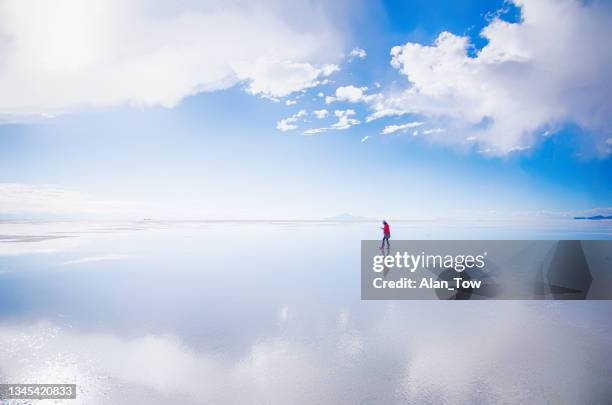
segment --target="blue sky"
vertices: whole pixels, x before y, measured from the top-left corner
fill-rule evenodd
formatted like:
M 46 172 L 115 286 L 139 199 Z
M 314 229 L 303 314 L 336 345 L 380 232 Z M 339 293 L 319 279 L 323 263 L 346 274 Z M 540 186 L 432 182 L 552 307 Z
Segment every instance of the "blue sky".
M 612 29 L 610 6 L 596 2 L 454 2 L 430 1 L 315 4 L 296 2 L 292 7 L 273 1 L 259 4 L 252 18 L 238 8 L 193 2 L 172 6 L 150 2 L 141 8 L 109 2 L 85 9 L 69 2 L 49 13 L 40 2 L 29 11 L 34 16 L 25 23 L 16 18 L 3 25 L 10 45 L 1 51 L 8 62 L 1 70 L 0 83 L 8 92 L 1 97 L 0 152 L 0 215 L 5 217 L 96 216 L 175 218 L 323 218 L 345 212 L 370 217 L 401 218 L 476 217 L 504 215 L 559 216 L 612 206 L 612 137 L 609 63 L 612 55 L 598 47 Z M 17 15 L 23 3 L 5 3 L 3 17 Z M 150 28 L 150 38 L 132 32 Z

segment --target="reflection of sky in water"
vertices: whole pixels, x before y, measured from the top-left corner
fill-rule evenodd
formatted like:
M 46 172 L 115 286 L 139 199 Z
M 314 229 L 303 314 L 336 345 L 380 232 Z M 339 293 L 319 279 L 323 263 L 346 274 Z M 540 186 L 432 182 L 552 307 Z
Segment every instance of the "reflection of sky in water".
M 316 403 L 458 403 L 493 402 L 524 403 L 605 403 L 612 393 L 606 376 L 612 374 L 612 302 L 360 302 L 359 241 L 378 237 L 377 223 L 146 223 L 129 225 L 68 223 L 44 224 L 0 224 L 0 382 L 77 382 L 80 386 L 79 403 Z M 409 222 L 392 224 L 394 238 L 495 239 L 563 238 L 568 239 L 612 238 L 612 226 L 605 222 L 558 222 L 534 224 Z

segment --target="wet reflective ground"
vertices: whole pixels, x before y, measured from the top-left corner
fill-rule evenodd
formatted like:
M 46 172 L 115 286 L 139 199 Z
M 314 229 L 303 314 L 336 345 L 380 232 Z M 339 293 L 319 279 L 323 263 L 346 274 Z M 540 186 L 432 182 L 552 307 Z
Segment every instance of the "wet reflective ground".
M 325 403 L 348 404 L 375 403 L 440 404 L 506 403 L 540 404 L 545 403 L 606 403 L 612 395 L 612 301 L 529 301 L 442 302 L 430 301 L 360 301 L 360 240 L 378 238 L 379 223 L 285 222 L 164 222 L 147 221 L 122 223 L 48 222 L 0 222 L 0 382 L 78 383 L 78 400 L 65 403 L 101 404 L 118 403 L 145 404 L 189 403 L 250 404 Z M 416 222 L 391 223 L 395 239 L 612 239 L 611 221 L 505 222 Z

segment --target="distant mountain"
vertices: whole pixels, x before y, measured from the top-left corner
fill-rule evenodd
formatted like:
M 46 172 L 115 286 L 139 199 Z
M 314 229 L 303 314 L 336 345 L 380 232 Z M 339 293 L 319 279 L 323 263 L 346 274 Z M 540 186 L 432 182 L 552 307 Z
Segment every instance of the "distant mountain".
M 574 217 L 575 220 L 608 220 L 612 219 L 612 215 L 608 216 L 598 215 L 594 216 L 586 217 Z
M 352 215 L 347 213 L 345 213 L 332 217 L 326 218 L 323 220 L 330 221 L 348 221 L 346 222 L 355 221 L 374 221 L 375 219 L 365 217 L 357 216 Z

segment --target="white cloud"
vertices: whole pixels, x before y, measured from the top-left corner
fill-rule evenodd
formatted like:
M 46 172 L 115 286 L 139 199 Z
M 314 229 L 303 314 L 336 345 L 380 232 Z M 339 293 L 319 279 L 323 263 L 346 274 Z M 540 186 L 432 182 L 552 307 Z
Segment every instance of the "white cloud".
M 335 97 L 328 96 L 325 100 L 326 103 L 329 104 L 336 101 L 344 101 L 352 103 L 363 102 L 369 103 L 380 98 L 379 94 L 370 95 L 366 95 L 364 92 L 369 88 L 365 87 L 358 87 L 351 85 L 346 86 L 342 86 L 337 88 L 335 92 Z
M 612 125 L 612 97 L 609 90 L 612 86 L 612 49 L 608 43 L 612 33 L 612 8 L 604 3 L 594 2 L 539 0 L 514 0 L 522 11 L 522 21 L 512 24 L 495 17 L 480 33 L 489 42 L 473 57 L 468 56 L 469 38 L 445 32 L 441 33 L 431 47 L 412 42 L 391 49 L 392 65 L 408 78 L 410 85 L 403 91 L 387 94 L 385 99 L 371 102 L 374 112 L 367 120 L 393 115 L 416 113 L 434 120 L 444 119 L 452 130 L 446 136 L 435 138 L 439 142 L 460 143 L 468 136 L 475 136 L 484 149 L 499 154 L 504 154 L 518 147 L 531 146 L 535 141 L 535 134 L 571 121 L 596 134 L 608 134 Z
M 389 108 L 384 106 L 389 103 L 393 99 L 387 98 L 380 102 L 375 104 L 374 107 L 376 111 L 371 114 L 366 118 L 366 122 L 371 122 L 378 119 L 386 117 L 404 115 L 409 113 L 405 109 Z
M 297 100 L 286 100 L 285 103 L 285 105 L 289 106 L 297 104 Z
M 354 47 L 349 54 L 349 60 L 352 60 L 356 58 L 362 59 L 366 57 L 367 55 L 366 51 L 363 49 L 358 47 Z
M 361 139 L 361 143 L 365 143 L 370 137 L 371 136 L 365 136 Z
M 312 114 L 316 116 L 316 118 L 320 119 L 324 119 L 329 113 L 329 111 L 325 109 L 319 109 L 321 110 L 316 110 L 312 111 Z
M 321 68 L 317 68 L 308 63 L 294 63 L 286 61 L 274 61 L 260 59 L 253 63 L 242 63 L 234 65 L 235 70 L 239 79 L 249 81 L 247 91 L 252 94 L 267 97 L 284 97 L 301 90 L 317 86 L 322 83 L 321 79 L 331 74 L 339 69 L 337 65 L 325 65 Z
M 367 90 L 367 87 L 360 87 L 360 88 L 350 85 L 348 86 L 338 87 L 336 90 L 336 96 L 337 100 L 342 101 L 354 102 L 358 102 L 362 100 L 364 96 L 364 91 Z
M 287 5 L 281 2 L 263 0 L 255 2 L 166 2 L 151 0 L 132 2 L 105 0 L 48 2 L 44 0 L 8 0 L 0 4 L 0 35 L 3 39 L 0 49 L 0 89 L 0 110 L 4 118 L 15 119 L 25 116 L 50 116 L 90 107 L 101 107 L 125 104 L 174 106 L 186 97 L 201 92 L 229 88 L 244 79 L 248 92 L 268 97 L 280 97 L 313 86 L 338 68 L 328 63 L 337 59 L 341 49 L 341 39 L 327 15 L 325 8 L 303 0 Z
M 347 129 L 354 125 L 360 124 L 360 121 L 351 117 L 355 115 L 355 111 L 351 109 L 346 110 L 334 110 L 334 114 L 338 119 L 338 121 L 330 126 L 334 129 L 342 130 Z
M 298 127 L 296 124 L 299 119 L 307 115 L 306 110 L 301 110 L 289 117 L 281 120 L 277 122 L 276 128 L 283 132 L 297 129 Z
M 350 109 L 345 110 L 335 110 L 334 115 L 338 120 L 329 127 L 311 128 L 304 131 L 304 134 L 311 135 L 326 132 L 330 130 L 344 130 L 349 128 L 360 123 L 360 121 L 351 117 L 356 114 L 354 110 Z M 317 111 L 326 111 L 320 115 L 326 116 L 328 115 L 327 110 L 319 110 Z
M 396 125 L 391 125 L 385 126 L 381 133 L 384 134 L 390 134 L 394 133 L 398 131 L 404 131 L 408 129 L 417 127 L 423 125 L 423 122 L 413 121 L 415 122 L 409 122 L 404 124 Z
M 532 147 L 526 146 L 514 146 L 507 151 L 510 152 L 518 152 L 530 149 Z
M 283 132 L 289 131 L 290 130 L 294 130 L 298 128 L 298 126 L 294 124 L 290 124 L 288 121 L 288 119 L 285 119 L 278 122 L 277 123 L 276 128 Z
M 423 134 L 425 135 L 432 134 L 436 134 L 440 133 L 445 132 L 445 129 L 441 128 L 434 128 L 432 129 L 427 129 L 422 131 Z
M 325 76 L 329 76 L 334 73 L 340 70 L 340 68 L 338 65 L 332 64 L 325 64 L 321 69 L 322 75 Z
M 53 185 L 44 185 L 13 183 L 0 183 L 0 213 L 25 214 L 32 213 L 37 214 L 111 214 L 135 212 L 141 214 L 143 209 L 149 207 L 145 204 L 138 202 L 107 200 L 101 200 L 80 192 L 66 189 Z
M 331 128 L 323 127 L 321 128 L 314 128 L 308 129 L 304 131 L 304 134 L 311 135 L 325 132 Z
M 552 130 L 547 130 L 549 129 L 545 130 L 542 134 L 543 137 L 548 137 L 554 134 L 556 132 Z

